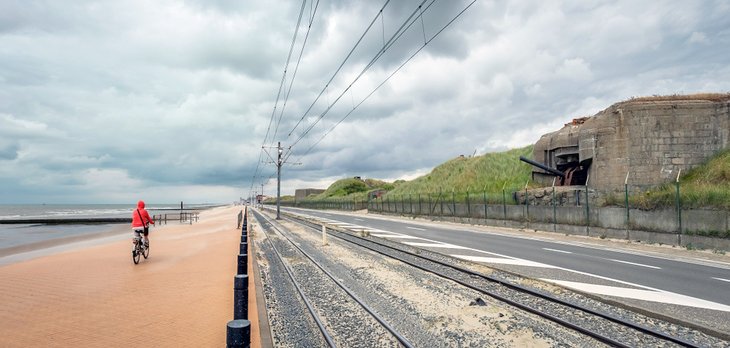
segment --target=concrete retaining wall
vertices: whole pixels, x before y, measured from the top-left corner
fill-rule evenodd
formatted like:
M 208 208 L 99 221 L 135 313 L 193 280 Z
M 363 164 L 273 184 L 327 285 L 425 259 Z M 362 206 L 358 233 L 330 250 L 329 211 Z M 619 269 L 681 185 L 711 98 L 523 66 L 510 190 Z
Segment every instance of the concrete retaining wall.
M 702 236 L 708 233 L 730 233 L 730 212 L 711 210 L 682 210 L 680 217 L 674 209 L 666 210 L 644 211 L 636 209 L 630 209 L 627 216 L 625 208 L 611 207 L 589 207 L 588 212 L 589 219 L 586 219 L 586 207 L 505 205 L 487 205 L 485 219 L 485 205 L 447 202 L 421 202 L 420 211 L 417 202 L 410 204 L 406 201 L 377 204 L 370 202 L 369 211 L 375 213 L 402 215 L 416 215 L 438 221 L 444 221 L 552 231 L 569 234 L 622 239 L 672 245 L 688 246 L 696 248 L 709 249 L 730 250 L 730 239 Z M 680 218 L 683 234 L 679 234 Z

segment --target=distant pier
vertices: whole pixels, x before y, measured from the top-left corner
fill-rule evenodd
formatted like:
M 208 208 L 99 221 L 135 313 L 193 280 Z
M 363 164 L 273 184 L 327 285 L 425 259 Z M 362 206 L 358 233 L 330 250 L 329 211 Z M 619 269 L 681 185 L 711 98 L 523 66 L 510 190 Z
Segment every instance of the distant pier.
M 101 218 L 38 218 L 16 219 L 0 219 L 0 224 L 95 224 L 118 223 L 131 223 L 132 219 L 130 218 L 117 218 L 103 217 Z
M 4 219 L 0 218 L 0 224 L 65 224 L 112 224 L 131 223 L 133 219 L 124 217 L 80 217 L 50 218 L 47 217 L 43 218 L 18 218 Z M 177 214 L 162 213 L 153 215 L 153 220 L 162 219 L 165 223 L 169 220 L 174 220 L 187 221 L 191 219 L 197 221 L 199 212 L 208 209 L 219 206 L 207 206 L 203 207 L 194 207 L 181 209 L 177 208 L 148 208 L 148 211 L 155 212 L 164 212 L 166 211 L 177 212 Z

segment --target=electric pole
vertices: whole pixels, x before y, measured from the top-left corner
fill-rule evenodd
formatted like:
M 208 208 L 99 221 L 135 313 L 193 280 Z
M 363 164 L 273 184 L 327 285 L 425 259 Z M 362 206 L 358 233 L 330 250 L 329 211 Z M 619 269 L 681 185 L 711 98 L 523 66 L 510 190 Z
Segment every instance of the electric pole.
M 276 159 L 267 151 L 265 147 L 262 147 L 271 160 L 276 165 L 277 169 L 277 192 L 276 203 L 277 209 L 276 219 L 280 221 L 280 210 L 281 188 L 281 169 L 284 162 L 284 150 L 281 145 L 279 141 L 276 147 L 277 151 L 277 155 Z M 293 163 L 285 162 L 287 163 L 296 165 L 302 163 Z M 263 190 L 263 183 L 262 185 L 262 192 Z M 291 150 L 291 147 L 288 149 Z
M 277 205 L 277 212 L 276 219 L 280 221 L 280 189 L 281 173 L 282 159 L 282 155 L 283 151 L 280 142 L 278 142 L 278 148 L 277 171 L 277 201 L 276 199 Z

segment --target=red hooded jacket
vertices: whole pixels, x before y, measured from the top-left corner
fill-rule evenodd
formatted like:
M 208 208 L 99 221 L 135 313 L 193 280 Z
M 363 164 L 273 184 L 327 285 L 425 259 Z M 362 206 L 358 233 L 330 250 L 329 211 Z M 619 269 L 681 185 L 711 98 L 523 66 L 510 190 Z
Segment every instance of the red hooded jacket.
M 140 200 L 137 204 L 137 208 L 132 213 L 132 227 L 142 227 L 150 223 L 154 224 L 154 222 L 148 213 L 145 209 L 145 205 L 144 201 Z M 142 218 L 144 220 L 144 224 L 143 222 Z M 141 214 L 141 219 L 140 217 Z

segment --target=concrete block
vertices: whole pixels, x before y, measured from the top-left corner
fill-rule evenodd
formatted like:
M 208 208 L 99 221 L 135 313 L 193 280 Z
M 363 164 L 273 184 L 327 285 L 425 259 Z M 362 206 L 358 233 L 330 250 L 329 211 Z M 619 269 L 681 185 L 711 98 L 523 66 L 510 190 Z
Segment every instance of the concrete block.
M 675 245 L 679 245 L 680 242 L 678 234 L 668 233 L 662 233 L 652 232 L 633 230 L 628 230 L 629 240 L 661 244 Z
M 629 226 L 633 229 L 638 229 L 661 232 L 666 232 L 670 233 L 678 231 L 678 221 L 676 212 L 672 210 L 663 210 L 645 211 L 637 209 L 630 209 L 630 217 Z
M 531 222 L 553 223 L 553 206 L 531 206 L 529 211 L 530 215 L 529 217 Z
M 526 227 L 530 230 L 534 230 L 552 232 L 554 231 L 553 228 L 555 225 L 551 223 L 537 222 L 530 222 Z
M 452 209 L 456 208 L 455 209 L 454 215 L 460 217 L 469 217 L 469 210 L 470 208 L 464 203 L 458 203 L 454 205 L 456 206 L 450 204 L 451 208 Z
M 703 236 L 687 235 L 681 235 L 681 245 L 686 247 L 690 245 L 694 248 L 702 249 L 730 251 L 730 239 L 724 239 L 707 237 Z
M 728 213 L 729 212 L 712 210 L 682 210 L 682 219 L 683 225 L 682 227 L 683 231 L 689 231 L 693 232 L 702 231 L 727 231 Z
M 627 229 L 626 214 L 626 209 L 618 207 L 602 207 L 594 209 L 598 215 L 594 225 L 605 228 L 618 229 Z
M 586 217 L 585 216 L 585 207 L 556 207 L 557 215 L 557 223 L 561 224 L 585 226 Z
M 628 231 L 624 229 L 617 229 L 598 227 L 589 227 L 589 236 L 601 238 L 622 239 L 627 239 L 628 235 Z
M 506 206 L 507 210 L 507 220 L 521 221 L 525 220 L 525 210 L 523 205 L 508 205 Z
M 472 204 L 471 209 L 471 217 L 474 218 L 480 219 L 484 219 L 488 216 L 485 216 L 485 205 L 483 204 Z
M 558 225 L 557 230 L 558 233 L 562 233 L 570 235 L 587 235 L 586 228 L 585 226 L 565 225 Z

